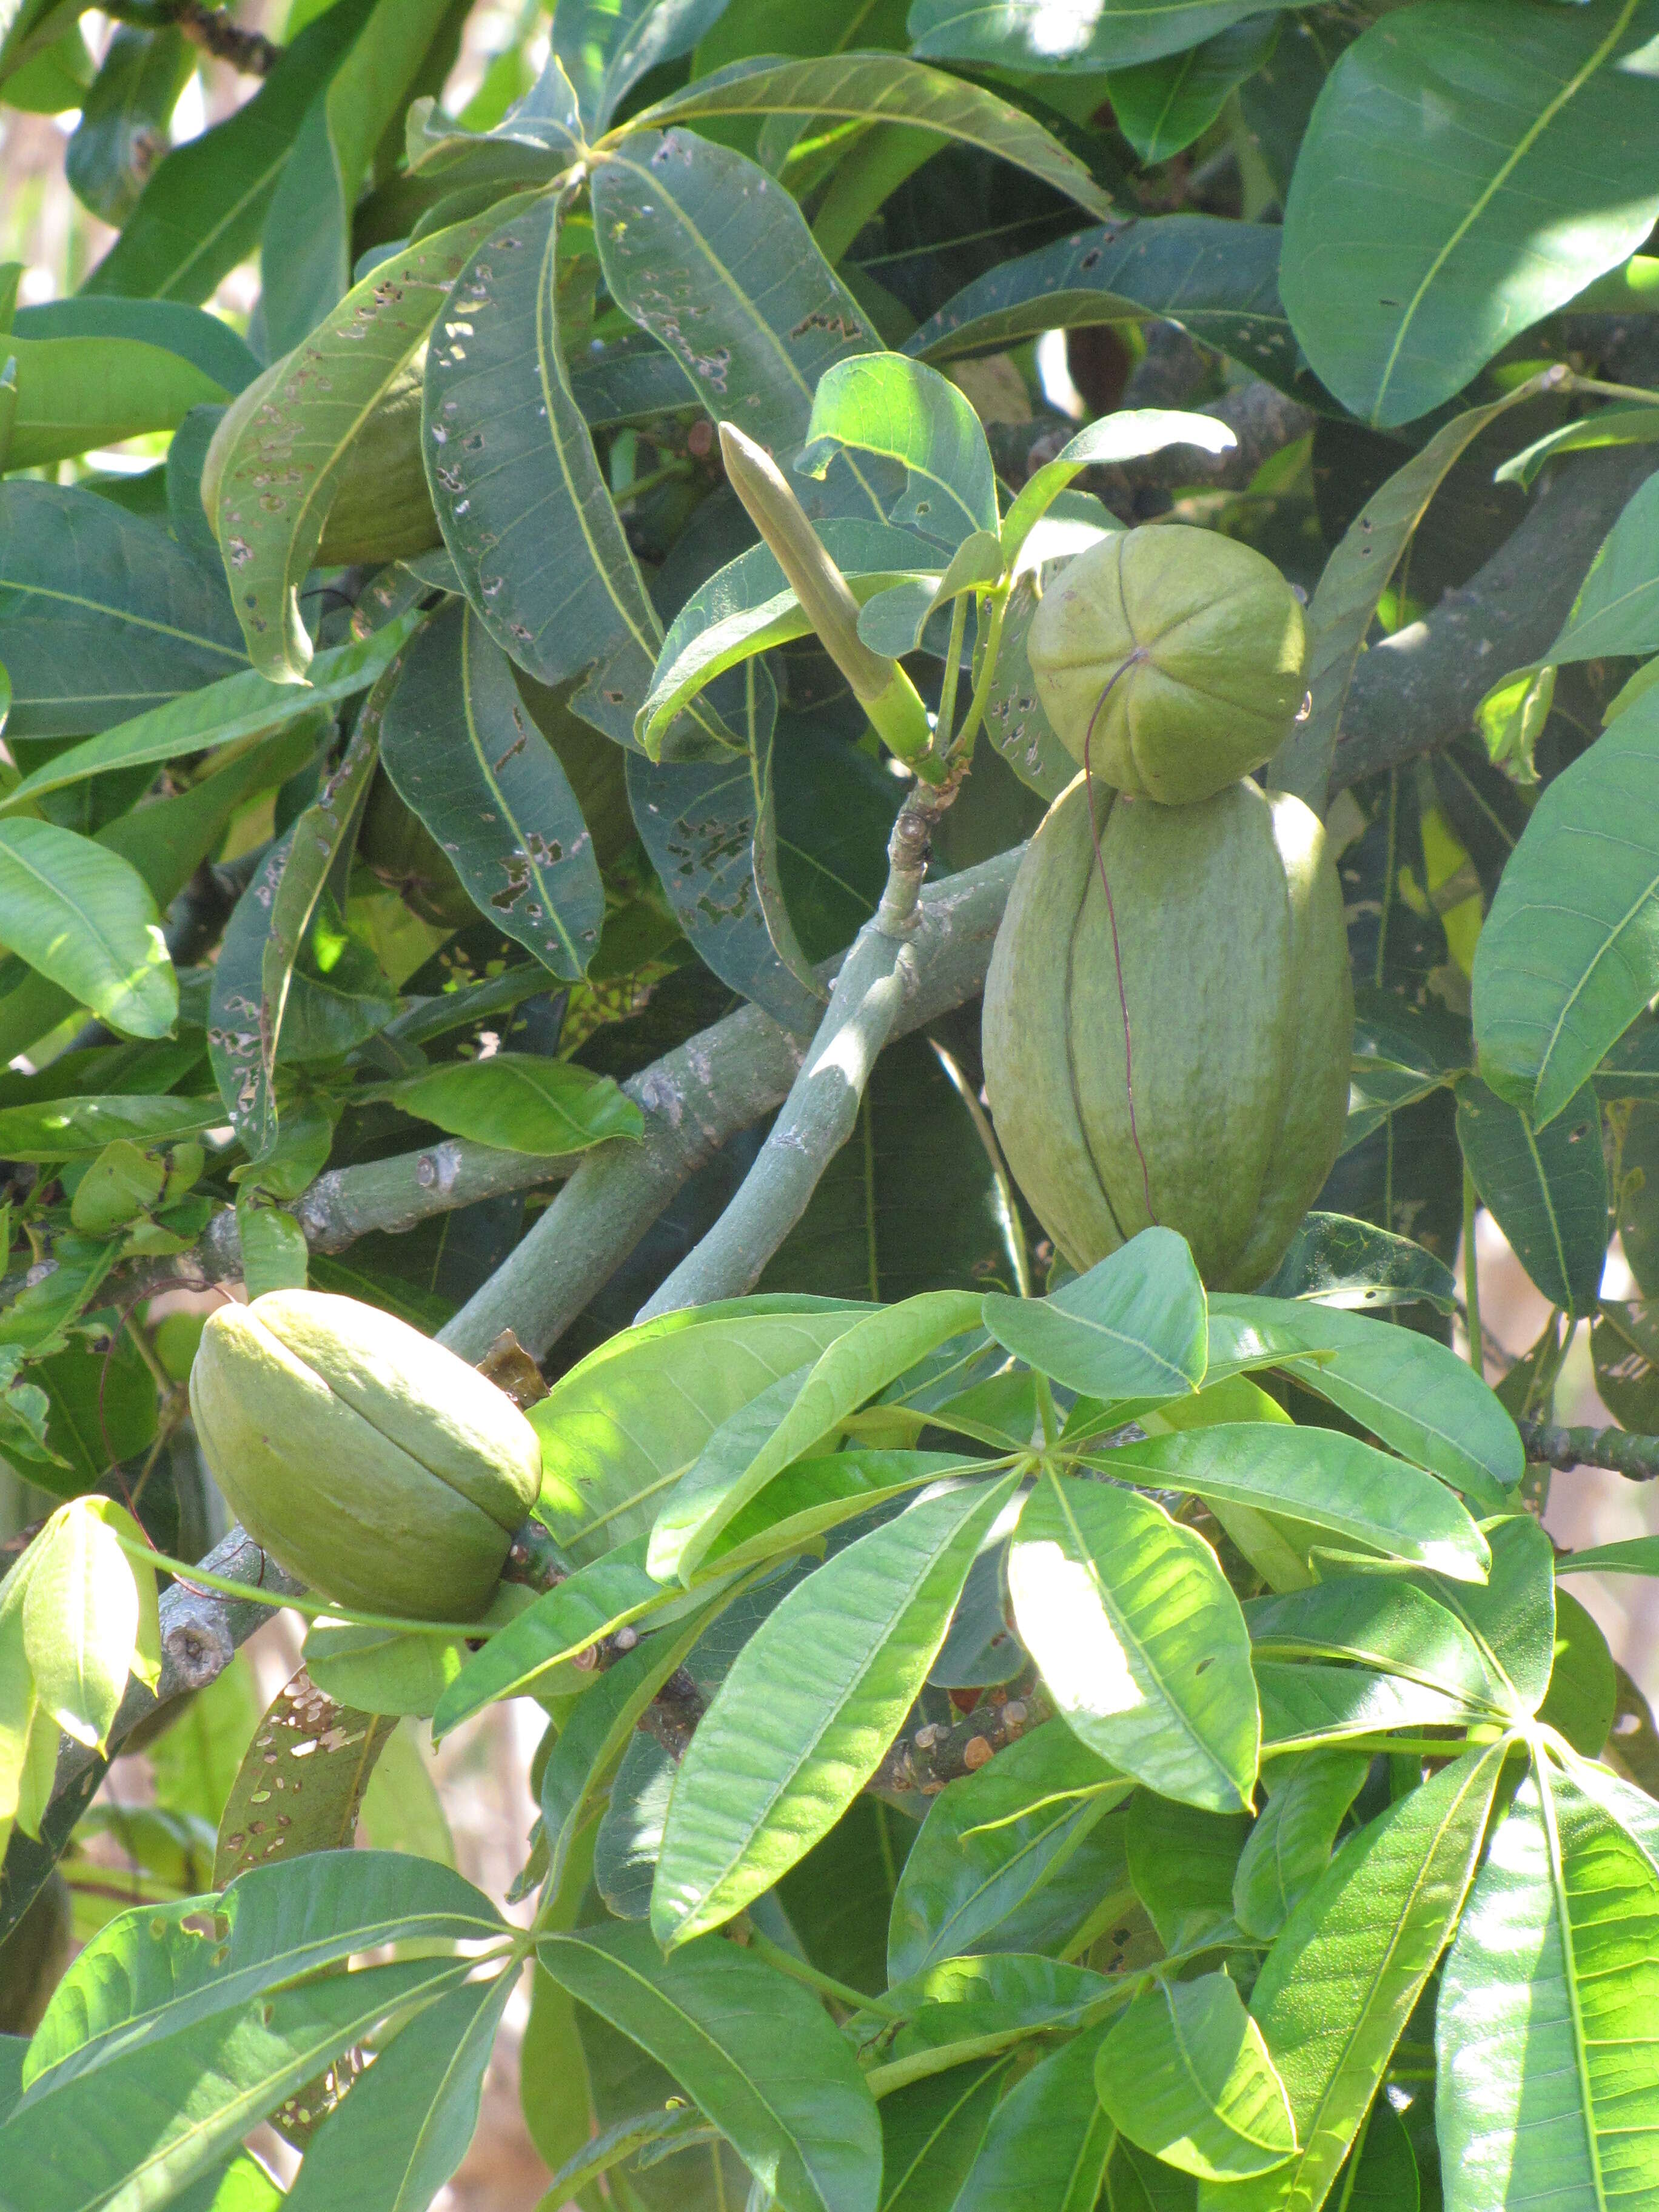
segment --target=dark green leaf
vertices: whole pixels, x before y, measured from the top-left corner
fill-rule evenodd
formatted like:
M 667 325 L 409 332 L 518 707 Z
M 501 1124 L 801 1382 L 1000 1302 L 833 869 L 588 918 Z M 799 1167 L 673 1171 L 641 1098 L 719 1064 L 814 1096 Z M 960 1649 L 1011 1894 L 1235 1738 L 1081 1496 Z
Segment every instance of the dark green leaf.
M 781 458 L 802 443 L 819 379 L 837 360 L 879 349 L 879 343 L 849 294 L 823 258 L 793 199 L 747 158 L 686 131 L 631 132 L 599 170 L 592 185 L 594 225 L 607 285 L 618 303 L 676 355 L 693 391 L 713 416 L 730 421 Z M 831 474 L 830 489 L 848 498 L 863 479 L 844 462 Z M 872 491 L 860 507 L 840 508 L 884 519 Z
M 510 664 L 470 607 L 451 602 L 421 631 L 410 647 L 401 681 L 386 712 L 381 743 L 386 770 L 398 791 L 448 854 L 481 912 L 566 981 L 585 975 L 604 921 L 604 893 L 592 840 L 559 757 L 532 721 L 513 681 Z
M 553 1978 L 641 2045 L 673 2074 L 772 2191 L 781 2212 L 876 2212 L 882 2169 L 878 2115 L 851 2051 L 811 1994 L 716 1936 L 662 1957 L 648 1929 L 635 1925 L 604 1927 L 543 1937 L 538 1956 Z
M 1279 35 L 1279 16 L 1271 11 L 1246 19 L 1190 48 L 1138 66 L 1112 70 L 1109 80 L 1111 104 L 1117 125 L 1145 163 L 1158 164 L 1184 150 L 1212 126 L 1233 91 L 1268 58 Z
M 1474 977 L 1474 1022 L 1481 1073 L 1495 1090 L 1547 1127 L 1568 1109 L 1595 1066 L 1659 988 L 1659 843 L 1644 800 L 1659 763 L 1659 695 L 1650 695 L 1631 708 L 1543 793 L 1505 873 L 1476 948 Z
M 1659 162 L 1639 139 L 1648 91 L 1644 66 L 1633 59 L 1655 34 L 1649 12 L 1631 0 L 1594 0 L 1584 7 L 1530 9 L 1518 18 L 1493 0 L 1436 0 L 1401 25 L 1373 26 L 1339 58 L 1317 102 L 1297 162 L 1285 209 L 1285 300 L 1315 371 L 1354 414 L 1382 426 L 1409 422 L 1452 396 L 1509 341 L 1639 248 L 1659 211 Z M 1559 252 L 1532 252 L 1540 201 L 1552 204 L 1564 227 Z M 1379 233 L 1373 218 L 1380 197 L 1390 201 L 1395 218 Z M 1422 98 L 1426 84 L 1437 88 L 1431 113 Z
M 630 88 L 653 69 L 689 52 L 724 9 L 726 0 L 566 0 L 555 16 L 552 52 L 574 89 L 583 126 L 593 136 L 604 130 Z
M 1279 296 L 1279 232 L 1276 226 L 1245 224 L 1208 216 L 1170 216 L 1090 229 L 1001 264 L 962 289 L 905 342 L 905 352 L 933 362 L 1016 342 L 1048 328 L 1132 324 L 1164 317 L 1280 386 L 1293 389 L 1298 374 L 1297 343 Z M 1200 10 L 1235 21 L 1252 11 L 1241 2 L 1237 8 Z
M 998 1342 L 1069 1389 L 1108 1400 L 1177 1398 L 1196 1389 L 1204 1378 L 1207 1353 L 1205 1295 L 1188 1247 L 1175 1231 L 1156 1228 L 1146 1231 L 1045 1300 L 1018 1300 L 995 1292 L 986 1296 L 982 1310 L 985 1325 Z
M 989 9 L 978 0 L 915 0 L 908 21 L 915 52 L 927 57 L 1021 71 L 1078 71 L 1127 66 L 1183 51 L 1254 12 L 1248 0 L 1105 0 L 1105 3 L 1056 15 L 1049 0 L 1007 0 Z
M 1613 1723 L 1618 1695 L 1614 1663 L 1604 1636 L 1592 1616 L 1570 1593 L 1558 1589 L 1555 1600 L 1556 1628 L 1554 1656 L 1547 1694 L 1537 1714 L 1540 1722 L 1556 1729 L 1581 1754 L 1591 1759 L 1601 1758 Z
M 887 1951 L 889 1979 L 908 1979 L 947 1958 L 975 1948 L 1038 1887 L 1060 1869 L 1091 1829 L 1133 1787 L 1065 1727 L 1050 1724 L 1012 1744 L 981 1769 L 951 1782 L 932 1804 L 908 1859 L 894 1899 Z
M 201 302 L 209 297 L 222 277 L 255 247 L 270 198 L 289 158 L 301 118 L 346 55 L 373 9 L 375 0 L 337 0 L 285 49 L 279 64 L 245 106 L 167 157 L 151 176 L 118 239 L 87 281 L 88 292 Z
M 460 2163 L 477 2125 L 483 2076 L 504 2006 L 512 1995 L 515 1977 L 508 1971 L 490 1982 L 466 1984 L 441 1997 L 398 2032 L 345 2102 L 331 2112 L 307 2147 L 301 2172 L 283 2203 L 295 2212 L 331 2212 L 348 2203 L 358 2212 L 404 2212 L 431 2199 Z
M 982 2142 L 1006 2076 L 1006 2060 L 996 2059 L 952 2068 L 908 2085 L 888 2096 L 880 2106 L 883 2140 L 882 2212 L 951 2212 Z
M 1456 1084 L 1458 1139 L 1477 1191 L 1530 1277 L 1551 1304 L 1579 1314 L 1594 1307 L 1601 1279 L 1609 1231 L 1607 1185 L 1598 1102 L 1593 1085 L 1586 1083 L 1547 1127 L 1534 1128 L 1523 1109 L 1508 1103 L 1477 1079 L 1470 1076 Z
M 1233 1878 L 1233 1914 L 1247 1932 L 1268 1940 L 1278 1935 L 1290 1912 L 1328 1866 L 1337 1832 L 1366 1778 L 1370 1763 L 1368 1754 L 1334 1750 L 1313 1753 L 1297 1759 L 1275 1760 L 1267 1771 L 1271 1793 L 1247 1840 Z
M 1013 2089 L 994 2113 L 984 2144 L 958 2199 L 954 2212 L 1094 2212 L 1115 2132 L 1094 2096 L 1094 2065 L 1099 2031 L 1080 2034 L 1042 2059 Z
M 16 737 L 78 736 L 111 725 L 246 666 L 245 654 L 222 580 L 199 567 L 160 530 L 85 489 L 20 481 L 0 485 L 0 654 L 12 683 L 9 734 Z

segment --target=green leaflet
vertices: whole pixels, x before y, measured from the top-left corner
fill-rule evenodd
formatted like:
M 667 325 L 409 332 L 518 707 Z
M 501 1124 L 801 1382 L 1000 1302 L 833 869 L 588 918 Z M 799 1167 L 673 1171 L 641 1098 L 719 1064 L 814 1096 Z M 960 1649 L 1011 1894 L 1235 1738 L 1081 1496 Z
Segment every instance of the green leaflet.
M 1010 1557 L 1008 1577 L 1018 1630 L 1065 1721 L 1102 1758 L 1166 1796 L 1222 1813 L 1246 1806 L 1257 1767 L 1260 1726 L 1243 1618 L 1207 1543 L 1172 1521 L 1159 1504 L 1134 1492 L 1050 1474 L 1036 1489 L 1025 1508 Z
M 786 1292 L 678 1311 L 611 1338 L 563 1376 L 528 1414 L 542 1441 L 544 1476 L 538 1515 L 579 1565 L 652 1528 L 663 1498 L 685 1474 L 724 1421 L 786 1375 L 817 1356 L 869 1314 L 868 1307 Z
M 672 2072 L 757 2174 L 764 2174 L 781 2212 L 876 2212 L 881 2172 L 881 2131 L 876 2107 L 851 2052 L 814 1996 L 729 1943 L 714 1937 L 662 1957 L 647 1927 L 612 1925 L 544 1937 L 537 1948 L 541 1965 L 562 1986 L 635 2041 Z
M 1410 422 L 1454 395 L 1504 343 L 1638 249 L 1659 210 L 1659 157 L 1650 144 L 1630 159 L 1651 88 L 1635 55 L 1655 36 L 1656 19 L 1643 0 L 1600 0 L 1563 14 L 1547 9 L 1516 17 L 1492 0 L 1434 0 L 1403 26 L 1367 31 L 1338 58 L 1317 103 L 1296 165 L 1285 215 L 1285 301 L 1315 371 L 1352 412 L 1380 427 Z M 1540 198 L 1556 207 L 1565 228 L 1559 252 L 1528 253 Z M 1431 118 L 1419 103 L 1425 82 L 1443 88 Z M 1379 230 L 1375 217 L 1380 197 L 1391 201 L 1394 217 Z
M 1545 1128 L 1566 1110 L 1601 1057 L 1639 1012 L 1659 980 L 1659 843 L 1638 795 L 1649 789 L 1659 754 L 1659 694 L 1637 701 L 1543 792 L 1503 877 L 1477 946 L 1474 974 L 1474 1023 L 1481 1074 L 1493 1089 Z
M 1095 1824 L 1126 1796 L 1132 1786 L 1064 1726 L 1048 1725 L 1012 1744 L 979 1771 L 950 1782 L 932 1804 L 907 1860 L 894 1897 L 886 1949 L 889 1980 L 896 1984 L 976 1945 L 1067 1860 Z
M 1458 1917 L 1469 1886 L 1505 1752 L 1500 1742 L 1457 1760 L 1360 1832 L 1291 1914 L 1267 1957 L 1251 1997 L 1250 2010 L 1287 2092 L 1300 2148 L 1289 2165 L 1260 2179 L 1200 2185 L 1200 2212 L 1315 2212 L 1325 2196 L 1372 2101 L 1381 2072 Z
M 1518 2204 L 1540 2194 L 1606 2207 L 1638 2205 L 1659 2181 L 1659 2116 L 1650 2061 L 1659 1908 L 1659 1873 L 1611 1814 L 1538 1753 L 1531 1771 L 1496 1832 L 1449 1960 L 1436 2023 L 1439 2062 L 1437 2111 L 1447 2212 L 1474 2212 L 1475 2206 Z
M 5 912 L 5 939 L 11 951 L 113 1028 L 131 1036 L 157 1037 L 171 1032 L 178 1011 L 177 980 L 149 889 L 131 865 L 102 845 L 42 820 L 15 817 L 0 823 L 0 908 Z
M 993 1292 L 983 1300 L 983 1323 L 999 1343 L 1066 1387 L 1104 1400 L 1177 1399 L 1200 1388 L 1207 1362 L 1206 1296 L 1185 1241 L 1171 1231 L 1152 1227 L 1043 1301 L 1023 1300 Z
M 307 2149 L 301 2172 L 283 2202 L 295 2212 L 334 2212 L 343 2204 L 409 2212 L 428 2203 L 463 2160 L 476 2126 L 483 2079 L 501 2017 L 517 1978 L 505 1972 L 491 1981 L 465 1984 L 443 1996 L 399 2031 L 357 2087 L 364 2093 L 331 2112 Z
M 397 790 L 450 856 L 480 910 L 567 982 L 585 975 L 604 919 L 604 890 L 591 836 L 560 758 L 531 720 L 513 681 L 510 663 L 470 606 L 451 603 L 438 611 L 409 650 L 404 675 L 386 711 L 382 745 L 386 770 Z
M 1110 0 L 1109 4 L 1056 15 L 1044 0 L 1005 0 L 1002 5 L 988 9 L 975 0 L 915 0 L 908 21 L 915 49 L 920 55 L 1026 71 L 1085 70 L 1139 64 L 1183 51 L 1254 11 L 1243 0 Z
M 13 737 L 77 737 L 123 721 L 246 667 L 245 653 L 221 579 L 173 544 L 161 530 L 82 489 L 18 480 L 0 484 L 0 655 L 11 681 L 8 730 Z
M 1534 1129 L 1522 1108 L 1511 1104 L 1476 1078 L 1466 1077 L 1456 1084 L 1458 1139 L 1477 1192 L 1508 1238 L 1525 1269 L 1552 1304 L 1576 1315 L 1594 1310 L 1601 1284 L 1609 1231 L 1607 1176 L 1601 1136 L 1601 1115 L 1594 1085 L 1586 1082 L 1547 1127 Z
M 424 340 L 447 292 L 477 245 L 502 221 L 500 208 L 412 244 L 371 271 L 284 361 L 281 374 L 224 457 L 216 526 L 236 609 L 254 668 L 276 683 L 304 682 L 313 657 L 313 643 L 301 611 L 298 594 L 319 546 L 345 453 L 388 386 Z
M 1094 2095 L 1094 2067 L 1100 2032 L 1084 2032 L 1046 2057 L 1021 2080 L 999 2106 L 955 2212 L 1093 2212 L 1116 2133 Z
M 500 647 L 540 682 L 552 687 L 580 678 L 570 700 L 574 710 L 622 744 L 631 743 L 633 717 L 647 690 L 661 633 L 572 392 L 563 358 L 563 289 L 574 280 L 558 256 L 571 193 L 546 195 L 504 219 L 501 209 L 456 276 L 454 296 L 471 327 L 459 343 L 441 337 L 427 356 L 425 410 L 428 475 L 441 525 L 472 608 Z
M 701 78 L 632 118 L 630 128 L 709 117 L 744 115 L 828 117 L 908 125 L 980 148 L 1041 178 L 1097 216 L 1104 216 L 1111 203 L 1079 161 L 1027 113 L 981 87 L 900 56 L 866 52 L 787 61 L 765 57 L 739 62 Z
M 1398 469 L 1366 502 L 1329 556 L 1308 613 L 1310 649 L 1307 672 L 1312 709 L 1287 738 L 1271 764 L 1270 779 L 1323 815 L 1342 708 L 1379 602 L 1406 547 L 1448 473 L 1481 432 L 1510 407 L 1535 397 L 1559 378 L 1552 369 L 1518 386 L 1495 403 L 1462 412 Z
M 1216 1972 L 1187 1982 L 1163 1981 L 1135 1999 L 1109 2031 L 1096 2057 L 1096 2083 L 1103 2109 L 1123 2135 L 1176 2168 L 1212 2180 L 1224 2181 L 1264 2173 L 1283 2165 L 1297 2148 L 1289 2106 L 1261 2035 L 1226 1974 Z
M 925 1292 L 896 1307 L 877 1309 L 829 1344 L 796 1389 L 778 1382 L 758 1424 L 734 1413 L 730 1428 L 715 1432 L 662 1508 L 653 1527 L 648 1567 L 654 1576 L 687 1580 L 724 1527 L 775 1475 L 824 1437 L 832 1427 L 938 1346 L 975 1325 L 979 1304 L 972 1292 Z
M 659 1942 L 678 1946 L 723 1922 L 766 1889 L 830 1829 L 878 1765 L 939 1650 L 969 1565 L 1009 1498 L 1013 1478 L 989 1485 L 966 1484 L 923 1500 L 840 1553 L 789 1594 L 745 1646 L 693 1738 L 675 1785 L 653 1898 L 652 1926 Z M 798 1662 L 804 1649 L 817 1655 L 810 1674 Z
M 1134 323 L 1168 316 L 1199 340 L 1236 358 L 1280 388 L 1306 392 L 1305 377 L 1299 385 L 1297 343 L 1279 295 L 1279 229 L 1275 226 L 1243 224 L 1206 216 L 1170 216 L 1088 230 L 1003 264 L 964 287 L 905 342 L 904 350 L 915 357 L 939 362 L 994 344 L 1008 345 L 1048 328 Z
M 1092 1468 L 1149 1488 L 1179 1490 L 1293 1518 L 1345 1540 L 1468 1582 L 1483 1579 L 1490 1562 L 1486 1541 L 1468 1511 L 1443 1483 L 1358 1440 L 1333 1431 L 1247 1420 L 1229 1421 L 1127 1443 L 1090 1459 Z
M 675 354 L 694 392 L 715 417 L 727 419 L 781 456 L 802 442 L 819 379 L 836 361 L 878 349 L 879 343 L 845 287 L 824 262 L 793 199 L 746 158 L 688 132 L 631 130 L 599 168 L 592 185 L 594 228 L 607 283 L 617 302 Z M 861 507 L 842 509 L 884 519 L 873 494 L 865 490 Z M 843 464 L 831 482 L 849 476 Z
M 107 2059 L 99 2071 L 97 2128 L 79 2124 L 71 2116 L 72 2087 L 60 2098 L 48 2090 L 25 2102 L 0 2131 L 0 2160 L 8 2174 L 27 2173 L 31 2212 L 89 2212 L 104 2204 L 161 2203 L 223 2157 L 256 2122 L 400 2008 L 429 2002 L 454 1987 L 470 1970 L 470 1962 L 438 1958 L 325 1976 L 181 2028 L 167 2039 L 141 2040 Z

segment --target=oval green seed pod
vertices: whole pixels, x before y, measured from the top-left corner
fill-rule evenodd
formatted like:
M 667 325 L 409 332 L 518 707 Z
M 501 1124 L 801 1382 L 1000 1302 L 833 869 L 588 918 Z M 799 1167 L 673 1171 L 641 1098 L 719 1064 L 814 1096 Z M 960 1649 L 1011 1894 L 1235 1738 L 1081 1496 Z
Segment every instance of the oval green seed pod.
M 1097 790 L 1101 851 L 1117 923 L 1117 953 L 1090 828 L 1088 793 L 1079 776 L 1050 810 L 1022 862 L 994 951 L 983 1002 L 983 1064 L 996 1129 L 1012 1173 L 1061 1253 L 1081 1271 L 1155 1221 L 1186 1237 L 1204 1281 L 1213 1289 L 1249 1289 L 1271 1273 L 1335 1160 L 1346 1118 L 1353 1004 L 1340 887 L 1318 818 L 1297 799 L 1242 781 L 1193 806 L 1164 807 Z
M 1082 763 L 1086 743 L 1093 776 L 1124 792 L 1178 805 L 1206 799 L 1267 761 L 1289 732 L 1304 697 L 1305 631 L 1300 603 L 1278 568 L 1258 551 L 1213 532 L 1161 524 L 1111 534 L 1069 562 L 1046 592 L 1029 632 L 1029 659 L 1048 720 L 1073 757 Z
M 540 1441 L 513 1401 L 456 1355 L 386 1313 L 345 1297 L 289 1289 L 215 1311 L 207 1322 L 190 1376 L 190 1406 L 204 1458 L 233 1510 L 252 1536 L 312 1589 L 357 1609 L 431 1619 L 472 1619 L 489 1602 L 515 1532 L 539 1493 Z

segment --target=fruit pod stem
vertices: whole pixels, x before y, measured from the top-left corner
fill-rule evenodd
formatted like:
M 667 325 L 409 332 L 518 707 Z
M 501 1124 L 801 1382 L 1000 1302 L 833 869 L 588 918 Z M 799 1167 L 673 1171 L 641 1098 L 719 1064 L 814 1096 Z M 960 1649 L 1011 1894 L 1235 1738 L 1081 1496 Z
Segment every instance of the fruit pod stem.
M 945 772 L 929 752 L 932 734 L 925 706 L 898 661 L 874 653 L 858 635 L 858 602 L 780 470 L 766 451 L 731 422 L 720 424 L 720 435 L 727 477 L 782 570 L 822 645 L 847 680 L 874 729 L 890 750 L 927 782 L 940 781 Z

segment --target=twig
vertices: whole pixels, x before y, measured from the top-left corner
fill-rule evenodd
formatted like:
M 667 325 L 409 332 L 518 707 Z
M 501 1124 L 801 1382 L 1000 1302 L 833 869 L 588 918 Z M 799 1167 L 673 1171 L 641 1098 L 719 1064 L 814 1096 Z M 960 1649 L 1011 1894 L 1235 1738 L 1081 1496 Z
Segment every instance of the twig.
M 621 1265 L 688 1178 L 729 1139 L 784 1102 L 802 1062 L 800 1042 L 750 1005 L 678 1048 L 623 1086 L 645 1109 L 647 1128 L 641 1140 L 605 1144 L 586 1155 L 557 1198 L 490 1279 L 441 1334 L 441 1340 L 468 1358 L 480 1358 L 502 1327 L 511 1326 L 529 1351 L 539 1358 Z M 920 924 L 910 945 L 915 986 L 896 1012 L 894 1036 L 923 1027 L 979 992 L 1022 847 L 923 890 Z M 827 981 L 836 976 L 838 963 L 818 970 Z
M 1330 793 L 1448 743 L 1468 730 L 1477 702 L 1504 673 L 1541 658 L 1558 634 L 1602 539 L 1634 491 L 1656 465 L 1654 447 L 1645 446 L 1575 455 L 1554 467 L 1524 520 L 1467 586 L 1446 594 L 1430 615 L 1396 631 L 1360 656 L 1340 720 Z
M 641 1310 L 637 1320 L 741 1294 L 749 1291 L 805 1211 L 830 1159 L 852 1134 L 870 1074 L 907 1000 L 915 996 L 916 976 L 913 943 L 921 923 L 919 899 L 934 824 L 953 799 L 959 778 L 940 785 L 915 784 L 901 809 L 890 840 L 888 881 L 878 912 L 856 940 L 836 979 L 829 1008 L 771 1132 L 739 1190 L 717 1222 Z
M 1582 1466 L 1616 1472 L 1632 1481 L 1659 1480 L 1659 1437 L 1633 1433 L 1615 1427 L 1577 1426 L 1563 1428 L 1525 1418 L 1516 1420 L 1528 1463 L 1565 1472 Z
M 175 0 L 166 12 L 186 39 L 244 75 L 268 76 L 281 58 L 283 49 L 260 33 L 238 27 L 222 9 L 208 6 L 201 0 Z
M 1017 1685 L 1008 1692 L 994 1691 L 985 1703 L 953 1726 L 926 1725 L 895 1741 L 866 1788 L 872 1794 L 896 1796 L 938 1795 L 950 1781 L 976 1770 L 1006 1746 L 1052 1717 L 1053 1707 L 1040 1687 Z

